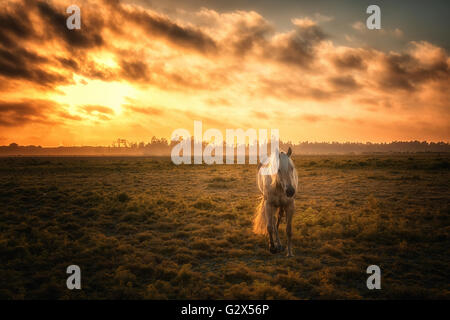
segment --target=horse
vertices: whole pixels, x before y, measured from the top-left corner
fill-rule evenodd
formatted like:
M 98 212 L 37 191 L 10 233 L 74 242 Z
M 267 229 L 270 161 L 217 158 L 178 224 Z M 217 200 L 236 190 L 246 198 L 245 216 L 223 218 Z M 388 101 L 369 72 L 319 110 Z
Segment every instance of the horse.
M 258 163 L 257 184 L 262 196 L 253 219 L 253 231 L 257 234 L 269 235 L 269 249 L 272 254 L 284 251 L 279 238 L 278 228 L 282 218 L 285 214 L 286 218 L 287 252 L 288 257 L 293 256 L 292 251 L 292 220 L 295 209 L 294 197 L 296 193 L 298 185 L 298 175 L 291 157 L 293 150 L 289 147 L 287 153 L 276 151 L 263 163 Z M 278 213 L 277 221 L 275 224 L 275 214 Z

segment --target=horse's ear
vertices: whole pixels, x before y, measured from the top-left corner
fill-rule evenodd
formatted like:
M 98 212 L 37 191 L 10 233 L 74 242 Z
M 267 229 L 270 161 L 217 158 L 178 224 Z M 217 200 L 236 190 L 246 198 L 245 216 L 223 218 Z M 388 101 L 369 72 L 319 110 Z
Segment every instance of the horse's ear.
M 287 152 L 287 156 L 290 157 L 292 154 L 292 150 L 290 146 Z
M 260 162 L 258 162 L 257 167 L 258 172 L 259 170 L 262 166 L 262 163 Z

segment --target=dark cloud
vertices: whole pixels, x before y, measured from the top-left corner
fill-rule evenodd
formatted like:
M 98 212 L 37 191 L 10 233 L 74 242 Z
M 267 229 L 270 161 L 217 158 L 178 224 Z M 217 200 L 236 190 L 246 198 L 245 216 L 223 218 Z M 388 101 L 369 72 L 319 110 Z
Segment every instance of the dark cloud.
M 79 67 L 78 62 L 71 58 L 57 58 L 57 59 L 63 67 L 70 69 L 74 71 L 79 71 L 80 68 Z
M 117 80 L 121 77 L 118 71 L 112 68 L 106 67 L 96 63 L 88 58 L 85 54 L 82 53 L 73 57 L 57 57 L 56 60 L 60 65 L 62 67 L 71 73 L 76 73 L 90 79 L 95 79 L 104 81 L 108 82 Z M 133 80 L 133 78 L 129 78 L 129 80 Z
M 22 48 L 16 48 L 12 50 L 0 49 L 0 59 L 7 62 L 11 63 L 13 65 L 29 63 L 43 63 L 48 62 L 48 58 L 41 56 L 34 52 L 32 52 Z
M 18 37 L 25 38 L 29 38 L 34 33 L 32 28 L 28 27 L 32 24 L 24 7 L 18 6 L 12 10 L 5 8 L 5 12 L 0 12 L 0 27 L 2 32 L 8 32 Z
M 208 90 L 215 90 L 226 85 L 230 82 L 228 75 L 231 69 L 220 65 L 216 65 L 212 67 L 194 66 L 187 64 L 180 66 L 173 67 L 169 63 L 157 61 L 153 61 L 151 58 L 133 50 L 116 50 L 115 53 L 119 66 L 119 70 L 104 70 L 106 74 L 110 72 L 110 78 L 125 79 L 130 82 L 133 82 L 143 86 L 149 85 L 157 87 L 163 90 L 175 91 Z M 94 76 L 90 74 L 86 76 Z
M 33 1 L 24 1 L 20 2 L 10 2 L 0 8 L 0 76 L 7 79 L 20 80 L 25 80 L 42 86 L 51 87 L 60 84 L 68 83 L 72 80 L 65 76 L 48 70 L 48 66 L 51 62 L 48 55 L 44 56 L 32 50 L 27 44 L 28 41 L 39 41 L 41 38 L 34 29 L 34 25 L 29 16 L 37 4 Z M 49 7 L 48 3 L 43 5 Z
M 267 46 L 267 37 L 274 32 L 274 28 L 261 17 L 258 17 L 257 21 L 247 22 L 249 21 L 243 20 L 239 21 L 236 25 L 232 35 L 227 41 L 231 42 L 233 49 L 234 54 L 240 56 L 245 55 L 253 50 L 255 46 Z
M 336 67 L 340 69 L 356 69 L 361 70 L 366 68 L 363 57 L 362 56 L 355 53 L 346 53 L 342 55 L 338 56 L 333 59 L 333 62 Z
M 88 48 L 97 47 L 103 45 L 104 41 L 100 33 L 103 27 L 103 21 L 100 16 L 95 17 L 91 16 L 88 18 L 83 13 L 82 25 L 82 29 L 78 30 L 77 29 L 69 30 L 66 25 L 67 17 L 63 8 L 58 9 L 45 2 L 39 1 L 36 5 L 39 13 L 47 24 L 48 29 L 52 31 L 53 35 L 60 37 L 66 43 L 69 48 Z
M 150 72 L 148 67 L 146 63 L 142 61 L 136 60 L 130 61 L 122 60 L 120 63 L 122 76 L 127 79 L 131 81 L 149 81 L 150 79 Z
M 6 47 L 15 47 L 18 40 L 27 39 L 33 36 L 34 34 L 33 26 L 28 15 L 28 11 L 23 3 L 10 3 L 2 6 L 0 13 L 0 44 Z
M 0 126 L 9 127 L 21 126 L 31 122 L 44 122 L 49 123 L 53 122 L 48 119 L 48 115 L 49 111 L 54 108 L 55 104 L 51 101 L 39 100 L 25 100 L 21 101 L 0 101 Z
M 33 82 L 40 85 L 46 86 L 56 84 L 67 83 L 70 81 L 65 77 L 58 74 L 46 71 L 39 65 L 48 62 L 47 58 L 25 49 L 16 47 L 8 49 L 0 48 L 0 76 L 13 79 L 21 79 Z
M 409 75 L 407 64 L 411 64 L 412 60 L 411 56 L 406 54 L 402 55 L 392 55 L 386 56 L 383 60 L 384 65 L 384 69 L 379 81 L 380 87 L 387 89 L 401 89 L 410 91 L 414 90 L 414 85 Z
M 329 82 L 331 83 L 333 87 L 339 90 L 345 91 L 350 90 L 354 90 L 360 87 L 357 82 L 356 82 L 352 76 L 336 76 L 338 77 L 333 77 L 329 78 Z
M 152 15 L 145 11 L 137 9 L 128 9 L 121 5 L 119 1 L 107 1 L 108 4 L 111 5 L 114 11 L 121 14 L 122 18 L 129 22 L 133 22 L 139 27 L 144 29 L 151 36 L 155 36 L 164 39 L 174 46 L 190 49 L 206 54 L 216 52 L 217 48 L 217 45 L 213 39 L 198 29 L 191 27 L 182 26 L 172 21 L 168 18 L 156 14 Z
M 443 80 L 449 82 L 450 78 L 450 69 L 444 56 L 439 60 L 435 61 L 432 63 L 426 63 L 408 54 L 396 54 L 392 53 L 383 57 L 382 63 L 383 65 L 383 69 L 378 80 L 379 86 L 384 89 L 397 89 L 409 91 L 413 91 L 417 89 L 417 86 L 428 80 Z
M 89 50 L 107 46 L 101 34 L 105 27 L 104 18 L 94 8 L 90 10 L 82 8 L 82 30 L 69 30 L 66 25 L 66 20 L 68 16 L 65 11 L 65 7 L 57 7 L 51 2 L 37 1 L 29 1 L 23 0 L 6 7 L 0 8 L 0 50 L 2 48 L 0 60 L 0 75 L 10 78 L 19 79 L 25 79 L 49 87 L 72 82 L 72 74 L 75 72 L 92 79 L 100 79 L 106 81 L 111 81 L 117 78 L 112 71 L 99 66 L 87 58 Z M 67 50 L 58 50 L 58 56 L 54 58 L 52 51 L 46 51 L 44 57 L 32 52 L 29 48 L 28 42 L 45 45 L 46 41 L 54 41 L 65 46 Z M 35 12 L 38 16 L 45 32 L 39 34 L 36 21 L 31 21 L 26 12 Z M 50 64 L 54 67 L 55 63 L 65 69 L 58 73 L 47 71 Z
M 326 35 L 321 28 L 315 25 L 311 26 L 297 26 L 294 32 L 291 32 L 283 41 L 268 47 L 265 54 L 269 58 L 273 57 L 279 62 L 291 65 L 302 67 L 307 69 L 311 68 L 312 63 L 315 58 L 315 46 L 328 37 Z

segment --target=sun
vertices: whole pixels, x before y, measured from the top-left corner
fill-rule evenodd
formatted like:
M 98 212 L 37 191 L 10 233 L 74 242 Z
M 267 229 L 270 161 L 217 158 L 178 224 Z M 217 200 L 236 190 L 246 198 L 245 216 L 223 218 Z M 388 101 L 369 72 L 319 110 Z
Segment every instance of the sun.
M 126 101 L 127 98 L 133 98 L 136 93 L 135 89 L 130 85 L 126 83 L 117 81 L 113 82 L 109 82 L 98 80 L 92 80 L 78 76 L 74 76 L 75 84 L 59 87 L 56 95 L 52 95 L 52 99 L 57 102 L 68 106 L 68 111 L 75 114 L 80 112 L 80 107 L 90 105 L 101 106 L 109 108 L 113 110 L 115 116 L 122 114 L 122 106 Z

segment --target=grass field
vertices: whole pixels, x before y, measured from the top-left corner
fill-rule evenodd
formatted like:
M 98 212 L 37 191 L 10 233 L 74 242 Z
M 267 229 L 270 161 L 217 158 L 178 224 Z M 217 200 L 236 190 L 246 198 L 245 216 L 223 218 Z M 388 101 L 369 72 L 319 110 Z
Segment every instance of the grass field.
M 269 253 L 266 238 L 251 233 L 251 221 L 259 196 L 256 184 L 256 169 L 254 165 L 173 165 L 169 158 L 0 158 L 0 299 L 15 299 L 45 298 L 50 299 L 184 299 L 188 298 L 241 299 L 309 299 L 450 298 L 450 222 L 449 201 L 450 155 L 441 154 L 377 155 L 316 156 L 298 156 L 294 159 L 299 175 L 299 183 L 293 227 L 294 258 Z M 72 264 L 80 265 L 82 277 L 82 290 L 67 290 L 66 285 L 66 267 Z M 368 290 L 366 286 L 366 268 L 373 264 L 381 267 L 381 290 Z M 282 242 L 286 240 L 283 222 L 280 227 Z

